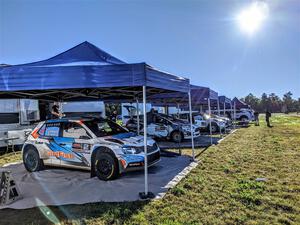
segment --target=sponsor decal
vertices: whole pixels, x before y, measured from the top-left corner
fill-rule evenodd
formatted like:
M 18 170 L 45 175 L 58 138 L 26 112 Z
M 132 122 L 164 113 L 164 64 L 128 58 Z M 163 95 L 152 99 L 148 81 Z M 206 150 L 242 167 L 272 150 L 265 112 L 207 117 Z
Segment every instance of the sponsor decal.
M 33 132 L 30 134 L 35 138 L 33 139 L 37 139 L 39 137 L 38 130 L 36 127 Z
M 79 153 L 88 153 L 86 154 L 90 153 L 90 148 L 91 148 L 89 144 L 73 143 L 72 146 L 73 151 Z
M 75 156 L 71 153 L 65 153 L 61 151 L 55 151 L 57 152 L 49 151 L 47 152 L 48 156 L 52 157 L 50 156 L 54 157 L 52 156 L 57 157 L 62 157 L 68 159 L 73 159 L 74 157 Z

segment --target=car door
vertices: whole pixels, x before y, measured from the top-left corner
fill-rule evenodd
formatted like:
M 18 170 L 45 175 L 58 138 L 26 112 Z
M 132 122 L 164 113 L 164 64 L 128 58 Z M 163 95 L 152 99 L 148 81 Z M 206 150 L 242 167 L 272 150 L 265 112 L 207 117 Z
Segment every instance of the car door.
M 91 136 L 88 132 L 80 123 L 74 122 L 63 122 L 61 128 L 62 129 L 60 137 L 56 137 L 53 139 L 62 152 L 60 156 L 61 164 L 62 166 L 73 167 L 90 167 L 90 158 L 92 142 L 91 140 Z
M 161 124 L 161 119 L 155 115 L 153 115 L 153 121 L 149 123 L 149 121 L 148 120 L 147 129 L 147 134 L 153 137 L 164 138 L 168 136 L 167 126 L 165 126 L 162 122 Z M 141 130 L 143 133 L 143 128 Z
M 35 144 L 43 158 L 44 158 L 44 163 L 52 165 L 60 165 L 61 159 L 60 161 L 59 155 L 60 147 L 56 145 L 54 140 L 60 136 L 61 129 L 60 131 L 61 123 L 59 122 L 46 122 L 39 130 L 38 132 L 39 136 L 36 141 Z

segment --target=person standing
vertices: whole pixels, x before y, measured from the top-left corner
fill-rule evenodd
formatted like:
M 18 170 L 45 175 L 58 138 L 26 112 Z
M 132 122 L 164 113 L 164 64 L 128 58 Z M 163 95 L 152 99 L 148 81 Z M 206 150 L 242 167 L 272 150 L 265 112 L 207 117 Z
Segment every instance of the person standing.
M 255 111 L 254 114 L 255 122 L 255 126 L 259 126 L 259 112 Z
M 59 107 L 55 102 L 52 107 L 51 114 L 51 119 L 56 119 L 60 118 L 61 115 L 59 111 Z
M 154 108 L 150 108 L 152 109 L 150 111 L 146 113 L 147 121 L 148 124 L 150 124 L 154 122 L 154 116 L 155 112 Z
M 268 127 L 273 127 L 270 125 L 270 121 L 271 113 L 267 108 L 266 112 L 266 116 L 265 114 L 266 120 L 266 122 Z
M 110 118 L 113 122 L 115 122 L 117 121 L 117 111 L 115 110 L 111 113 Z

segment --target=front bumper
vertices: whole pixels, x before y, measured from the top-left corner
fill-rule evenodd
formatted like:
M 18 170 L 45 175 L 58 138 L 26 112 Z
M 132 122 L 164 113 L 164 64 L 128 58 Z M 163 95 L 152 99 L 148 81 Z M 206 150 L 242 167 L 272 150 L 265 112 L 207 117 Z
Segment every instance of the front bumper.
M 185 132 L 184 135 L 184 139 L 191 139 L 192 137 L 190 132 Z M 200 132 L 199 131 L 195 131 L 193 134 L 194 139 L 195 138 L 200 136 Z
M 130 171 L 143 170 L 144 168 L 144 156 L 142 155 L 122 155 L 120 159 L 119 158 L 119 163 L 120 173 L 122 173 Z M 148 167 L 150 167 L 154 165 L 160 161 L 160 151 L 159 149 L 148 154 L 147 157 Z

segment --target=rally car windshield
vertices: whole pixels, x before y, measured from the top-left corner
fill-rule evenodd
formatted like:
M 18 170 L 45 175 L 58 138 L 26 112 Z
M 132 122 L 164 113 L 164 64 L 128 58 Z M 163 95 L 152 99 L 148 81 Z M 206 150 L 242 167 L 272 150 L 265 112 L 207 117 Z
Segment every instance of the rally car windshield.
M 185 121 L 181 119 L 177 118 L 176 119 L 176 115 L 172 115 L 172 116 L 164 114 L 160 114 L 158 115 L 170 121 L 176 122 L 179 123 L 185 123 Z
M 84 123 L 97 137 L 101 137 L 114 135 L 122 133 L 127 133 L 128 131 L 114 122 L 110 120 L 102 119 L 99 120 L 97 119 L 89 121 L 84 121 Z

